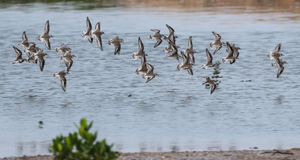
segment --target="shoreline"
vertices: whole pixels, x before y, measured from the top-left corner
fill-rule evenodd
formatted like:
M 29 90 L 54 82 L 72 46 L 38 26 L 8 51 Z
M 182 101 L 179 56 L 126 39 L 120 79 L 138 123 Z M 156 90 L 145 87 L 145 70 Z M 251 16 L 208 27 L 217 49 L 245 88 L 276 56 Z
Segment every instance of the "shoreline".
M 245 159 L 250 160 L 291 160 L 300 159 L 300 148 L 291 148 L 293 149 L 275 150 L 245 150 L 223 151 L 193 151 L 171 152 L 148 152 L 126 153 L 120 153 L 120 157 L 116 160 L 151 160 L 155 159 L 174 160 L 178 160 L 182 159 L 189 160 L 212 160 L 210 159 L 217 160 L 241 160 Z M 54 156 L 50 155 L 37 155 L 35 156 L 9 157 L 0 158 L 0 160 L 52 160 Z

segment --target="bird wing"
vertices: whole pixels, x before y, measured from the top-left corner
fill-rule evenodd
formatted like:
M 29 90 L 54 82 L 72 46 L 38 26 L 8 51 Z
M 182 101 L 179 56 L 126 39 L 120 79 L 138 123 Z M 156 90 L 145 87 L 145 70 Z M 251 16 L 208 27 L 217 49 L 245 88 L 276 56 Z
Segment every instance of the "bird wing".
M 96 22 L 95 28 L 96 30 L 100 30 L 100 22 L 98 22 L 97 24 Z
M 279 52 L 281 48 L 281 43 L 280 43 L 275 47 L 274 52 Z
M 211 54 L 208 49 L 206 49 L 207 63 L 212 63 L 213 58 Z
M 162 42 L 163 41 L 159 38 L 156 38 L 157 41 L 154 47 L 155 48 L 161 44 Z
M 138 43 L 139 47 L 138 52 L 143 52 L 144 50 L 144 45 L 140 37 L 138 39 Z
M 44 30 L 44 34 L 49 34 L 50 29 L 49 20 L 47 20 L 47 22 L 45 24 Z
M 156 33 L 160 33 L 160 30 L 158 29 L 152 29 L 150 30 Z
M 194 50 L 193 49 L 192 36 L 190 36 L 188 42 L 188 49 Z
M 96 41 L 99 48 L 103 51 L 102 40 L 101 35 L 97 35 L 96 37 Z
M 28 41 L 28 40 L 25 30 L 22 35 L 22 41 Z
M 38 58 L 39 60 L 40 71 L 41 70 L 42 72 L 45 64 L 45 60 L 43 58 Z
M 211 84 L 211 90 L 210 94 L 212 94 L 214 91 L 216 87 L 216 84 Z
M 114 51 L 115 56 L 117 53 L 120 54 L 121 46 L 121 44 L 119 43 L 113 43 L 115 47 L 115 53 Z
M 20 58 L 22 58 L 22 52 L 17 48 L 13 46 L 14 49 L 17 55 L 17 59 Z
M 51 50 L 51 44 L 49 38 L 48 38 L 44 39 L 44 40 L 46 48 L 49 48 L 47 49 Z
M 64 92 L 65 90 L 66 92 L 66 85 L 67 81 L 65 77 L 66 76 L 61 75 L 59 76 L 61 81 L 61 86 Z
M 146 63 L 148 70 L 147 69 L 147 74 L 153 72 L 154 68 L 151 64 L 146 62 Z
M 212 32 L 215 36 L 215 40 L 221 40 L 221 36 L 215 32 L 214 31 Z
M 86 22 L 86 26 L 87 32 L 90 32 L 92 28 L 91 21 L 90 23 L 89 17 L 87 17 Z

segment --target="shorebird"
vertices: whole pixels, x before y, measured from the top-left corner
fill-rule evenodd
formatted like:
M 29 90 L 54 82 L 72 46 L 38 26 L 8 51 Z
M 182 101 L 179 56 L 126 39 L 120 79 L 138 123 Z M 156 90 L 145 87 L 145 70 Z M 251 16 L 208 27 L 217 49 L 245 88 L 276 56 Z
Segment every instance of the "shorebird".
M 150 63 L 146 62 L 145 62 L 147 66 L 147 71 L 143 76 L 143 78 L 147 80 L 146 83 L 147 83 L 157 76 L 158 74 L 153 72 L 154 68 Z
M 147 64 L 145 63 L 147 63 L 145 55 L 141 56 L 141 67 L 136 69 L 136 74 L 140 75 L 141 74 L 146 74 L 148 70 L 147 68 Z
M 35 52 L 35 60 L 36 62 L 38 59 L 39 62 L 40 69 L 42 72 L 45 64 L 44 56 L 48 55 L 46 54 L 48 53 L 44 53 L 43 50 L 39 50 L 36 54 Z
M 71 51 L 67 51 L 64 55 L 60 56 L 60 59 L 63 60 L 67 68 L 67 72 L 69 72 L 71 67 L 72 67 L 73 62 L 72 58 L 77 56 L 74 56 L 76 55 L 71 54 Z
M 206 78 L 206 81 L 201 85 L 208 84 L 211 86 L 211 90 L 210 94 L 212 94 L 216 88 L 216 83 L 215 85 L 214 80 L 212 80 L 208 77 L 204 77 Z
M 273 65 L 273 62 L 271 65 L 273 66 L 277 65 L 276 66 L 278 67 L 277 75 L 277 78 L 279 78 L 279 77 L 282 73 L 284 69 L 283 64 L 284 64 L 282 60 L 278 58 L 281 56 L 283 56 L 283 54 L 279 53 L 281 48 L 281 43 L 279 43 L 274 50 L 274 51 L 269 53 L 268 56 L 269 58 L 274 60 L 275 62 L 276 63 Z
M 69 73 L 64 71 L 64 70 L 61 71 L 53 74 L 53 77 L 59 77 L 61 82 L 61 86 L 64 92 L 65 90 L 66 92 L 66 87 L 67 81 L 65 77 L 65 75 L 69 74 Z
M 163 39 L 167 41 L 168 42 L 168 46 L 163 49 L 163 52 L 170 52 L 174 51 L 172 49 L 171 43 L 170 42 L 174 43 L 177 48 L 181 48 L 178 46 L 176 46 L 176 38 L 177 38 L 179 37 L 174 35 L 175 30 L 170 26 L 167 24 L 166 25 L 169 31 L 169 34 L 167 38 L 165 35 Z
M 92 43 L 93 42 L 92 33 L 92 27 L 91 23 L 89 19 L 89 17 L 87 17 L 86 22 L 86 27 L 87 31 L 86 32 L 84 31 L 82 32 L 82 36 L 83 38 L 87 37 L 89 42 Z
M 184 52 L 183 50 L 181 53 L 182 59 L 183 57 L 183 62 L 177 65 L 177 69 L 181 71 L 182 69 L 186 69 L 190 75 L 193 75 L 193 71 L 192 68 L 193 64 L 191 62 L 190 64 L 189 58 Z
M 172 53 L 171 54 L 166 56 L 167 59 L 177 59 L 179 62 L 179 57 L 182 57 L 178 55 L 178 50 L 176 45 L 169 40 L 168 39 L 168 43 L 171 45 Z
M 140 58 L 144 56 L 147 56 L 147 54 L 145 54 L 144 50 L 144 46 L 142 41 L 139 36 L 138 41 L 138 43 L 139 47 L 137 52 L 135 53 L 134 51 L 132 56 L 135 60 L 137 57 L 141 57 Z
M 115 46 L 115 50 L 114 55 L 119 54 L 120 54 L 121 46 L 122 41 L 123 43 L 123 39 L 122 39 L 117 36 L 114 38 L 109 40 L 108 43 L 109 45 L 113 44 Z
M 215 37 L 215 41 L 214 42 L 210 42 L 210 46 L 212 49 L 215 45 L 216 47 L 216 49 L 213 54 L 214 54 L 222 48 L 221 36 L 213 31 L 211 32 L 213 33 Z
M 202 65 L 202 69 L 205 69 L 209 67 L 213 67 L 216 65 L 214 64 L 213 64 L 212 60 L 213 62 L 213 58 L 211 54 L 207 48 L 206 49 L 207 63 L 204 65 Z
M 45 46 L 50 50 L 51 50 L 51 45 L 49 39 L 54 36 L 50 35 L 49 34 L 50 29 L 49 20 L 47 20 L 46 24 L 45 22 L 44 33 L 38 37 L 38 40 L 43 41 L 45 42 Z
M 239 56 L 239 51 L 237 50 L 240 50 L 240 47 L 236 47 L 235 44 L 230 44 L 234 52 L 233 55 L 236 60 Z
M 28 39 L 25 30 L 22 35 L 22 42 L 17 45 L 19 45 L 24 47 L 28 47 L 30 43 L 31 44 L 36 44 L 33 42 L 28 42 Z
M 35 43 L 30 43 L 28 47 L 25 47 L 24 51 L 28 57 L 27 60 L 29 62 L 37 63 L 37 60 L 35 58 L 35 53 L 36 53 L 40 50 L 41 50 L 38 46 L 37 48 Z
M 23 62 L 28 60 L 24 58 L 22 58 L 22 53 L 19 49 L 14 46 L 13 47 L 17 55 L 16 59 L 11 63 L 13 64 L 18 63 L 22 63 Z
M 281 43 L 279 43 L 275 48 L 273 52 L 271 51 L 268 55 L 268 56 L 271 60 L 275 58 L 273 57 L 277 57 L 284 56 L 283 54 L 279 53 L 281 48 Z
M 150 35 L 150 39 L 156 39 L 157 42 L 156 43 L 154 46 L 154 48 L 155 48 L 161 44 L 162 40 L 161 38 L 166 36 L 163 36 L 165 35 L 160 34 L 160 30 L 156 29 L 152 29 L 150 30 L 154 32 L 154 34 L 152 35 Z
M 195 64 L 195 60 L 194 55 L 196 53 L 198 53 L 193 49 L 192 36 L 190 36 L 188 42 L 188 47 L 185 53 L 186 53 L 186 54 L 189 58 L 191 63 Z
M 68 47 L 64 44 L 63 43 L 60 47 L 56 47 L 56 51 L 57 53 L 62 52 L 62 54 L 66 53 L 67 51 L 71 51 L 71 48 Z
M 101 29 L 100 26 L 100 22 L 99 22 L 95 25 L 95 30 L 91 32 L 93 33 L 92 34 L 96 37 L 97 44 L 99 48 L 103 51 L 102 42 L 101 35 L 106 33 L 103 32 L 99 30 Z
M 226 43 L 227 47 L 226 51 L 228 54 L 226 58 L 223 57 L 222 59 L 223 63 L 227 61 L 231 62 L 229 63 L 231 64 L 235 63 L 235 59 L 236 60 L 234 56 L 233 55 L 234 52 L 231 46 L 227 41 Z

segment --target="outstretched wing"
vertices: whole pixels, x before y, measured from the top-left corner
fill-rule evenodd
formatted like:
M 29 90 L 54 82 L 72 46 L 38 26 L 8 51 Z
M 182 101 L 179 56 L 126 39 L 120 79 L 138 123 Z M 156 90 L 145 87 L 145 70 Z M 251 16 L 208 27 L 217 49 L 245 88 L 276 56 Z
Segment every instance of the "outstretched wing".
M 64 92 L 65 90 L 66 92 L 66 85 L 67 81 L 64 75 L 63 77 L 61 74 L 60 78 L 61 82 L 61 86 Z
M 154 68 L 151 64 L 146 62 L 146 63 L 148 70 L 147 69 L 147 74 L 153 72 Z
M 154 47 L 155 48 L 161 44 L 162 42 L 163 41 L 159 38 L 156 38 L 157 41 Z
M 211 54 L 208 49 L 206 49 L 207 63 L 212 63 L 213 58 Z
M 281 48 L 281 43 L 280 43 L 275 47 L 274 52 L 279 52 Z
M 22 41 L 28 41 L 28 40 L 25 30 L 22 35 Z
M 192 36 L 190 36 L 188 42 L 188 49 L 193 50 Z
M 143 52 L 144 50 L 144 46 L 142 41 L 140 37 L 138 39 L 139 50 L 138 48 L 139 52 Z
M 19 49 L 14 46 L 13 47 L 17 55 L 17 59 L 20 58 L 22 58 L 22 53 Z
M 86 22 L 86 26 L 87 32 L 90 32 L 92 28 L 91 21 L 90 23 L 89 17 L 87 17 Z
M 47 20 L 47 22 L 45 24 L 44 30 L 44 34 L 49 34 L 50 29 L 49 20 Z
M 221 36 L 215 32 L 213 31 L 212 32 L 215 36 L 215 40 L 218 41 L 216 40 L 221 40 Z

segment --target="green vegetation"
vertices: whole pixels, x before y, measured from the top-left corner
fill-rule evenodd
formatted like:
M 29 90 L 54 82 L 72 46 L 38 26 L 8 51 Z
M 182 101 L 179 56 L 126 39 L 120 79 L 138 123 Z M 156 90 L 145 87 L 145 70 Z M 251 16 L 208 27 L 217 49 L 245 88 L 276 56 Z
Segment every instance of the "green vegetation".
M 221 62 L 219 61 L 215 62 L 215 63 L 213 75 L 211 78 L 216 81 L 214 82 L 218 85 L 222 82 L 217 78 L 222 78 L 222 76 L 219 76 L 221 70 L 220 66 Z
M 120 153 L 114 152 L 111 149 L 113 145 L 108 145 L 106 144 L 106 140 L 104 138 L 101 142 L 97 141 L 96 143 L 97 136 L 97 132 L 93 133 L 89 132 L 92 126 L 93 122 L 89 124 L 87 124 L 86 118 L 82 118 L 80 122 L 80 126 L 74 125 L 78 128 L 78 132 L 70 133 L 68 134 L 70 135 L 65 137 L 61 135 L 57 136 L 54 140 L 53 138 L 53 143 L 50 147 L 50 152 L 52 152 L 54 156 L 54 160 L 112 160 L 118 158 Z

